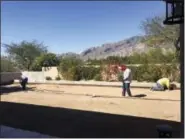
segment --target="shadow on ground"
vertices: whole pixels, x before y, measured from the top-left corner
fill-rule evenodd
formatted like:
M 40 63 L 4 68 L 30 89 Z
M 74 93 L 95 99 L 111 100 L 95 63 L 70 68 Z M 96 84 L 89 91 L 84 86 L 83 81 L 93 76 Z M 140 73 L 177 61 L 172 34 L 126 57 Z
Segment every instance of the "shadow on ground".
M 0 86 L 0 94 L 6 94 L 18 92 L 23 91 L 21 86 L 19 85 L 15 86 Z M 28 88 L 24 91 L 33 91 L 35 87 L 26 87 Z
M 145 94 L 140 94 L 136 95 L 133 95 L 133 97 L 142 98 L 148 96 Z
M 181 125 L 179 122 L 160 120 L 148 118 L 135 117 L 131 116 L 123 115 L 119 115 L 103 113 L 94 112 L 78 110 L 63 108 L 58 108 L 43 106 L 23 104 L 18 103 L 6 102 L 1 102 L 0 107 L 1 112 L 0 114 L 1 120 L 1 124 L 14 127 L 35 131 L 53 136 L 60 137 L 70 137 L 70 138 L 74 137 L 78 138 L 79 137 L 83 138 L 84 137 L 94 138 L 99 137 L 105 137 L 103 138 L 113 137 L 158 137 L 158 134 L 156 130 L 156 125 L 161 124 L 168 124 L 172 126 L 174 130 L 173 137 L 180 137 L 180 131 L 184 132 L 183 128 L 181 131 Z

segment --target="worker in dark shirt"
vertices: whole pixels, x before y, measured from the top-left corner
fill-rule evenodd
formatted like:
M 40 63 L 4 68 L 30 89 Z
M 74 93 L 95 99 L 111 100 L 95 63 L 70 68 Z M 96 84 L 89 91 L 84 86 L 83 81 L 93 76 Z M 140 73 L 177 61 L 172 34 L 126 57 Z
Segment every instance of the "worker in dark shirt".
M 26 90 L 26 86 L 28 82 L 28 77 L 27 77 L 23 75 L 22 75 L 20 80 L 20 84 L 21 84 L 23 90 Z

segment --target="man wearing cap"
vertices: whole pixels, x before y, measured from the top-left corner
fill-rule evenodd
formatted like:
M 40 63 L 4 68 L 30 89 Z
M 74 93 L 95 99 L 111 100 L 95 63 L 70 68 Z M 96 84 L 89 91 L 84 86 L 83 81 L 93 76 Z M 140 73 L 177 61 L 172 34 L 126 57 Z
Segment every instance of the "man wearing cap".
M 121 67 L 118 68 L 121 69 L 123 72 L 123 85 L 122 96 L 125 96 L 127 91 L 128 95 L 128 96 L 132 97 L 130 96 L 132 96 L 130 88 L 130 84 L 132 79 L 131 70 L 124 65 L 123 64 Z

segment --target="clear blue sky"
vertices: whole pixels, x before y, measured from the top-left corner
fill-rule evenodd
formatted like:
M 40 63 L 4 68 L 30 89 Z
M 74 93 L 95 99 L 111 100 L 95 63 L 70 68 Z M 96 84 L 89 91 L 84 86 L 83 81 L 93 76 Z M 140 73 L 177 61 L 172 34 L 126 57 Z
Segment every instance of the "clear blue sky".
M 41 2 L 30 2 L 32 1 L 26 2 L 10 2 L 2 2 L 1 13 L 1 43 L 19 42 L 23 40 L 31 41 L 35 39 L 47 45 L 49 51 L 53 52 L 58 54 L 66 52 L 76 52 L 78 53 L 87 48 L 100 45 L 104 43 L 114 42 L 133 36 L 142 34 L 142 30 L 140 28 L 141 21 L 148 17 L 151 17 L 157 15 L 161 15 L 165 13 L 165 3 L 162 1 L 124 1 L 120 2 L 106 1 L 98 1 L 94 2 L 86 1 L 82 2 L 63 1 L 53 2 L 49 1 Z

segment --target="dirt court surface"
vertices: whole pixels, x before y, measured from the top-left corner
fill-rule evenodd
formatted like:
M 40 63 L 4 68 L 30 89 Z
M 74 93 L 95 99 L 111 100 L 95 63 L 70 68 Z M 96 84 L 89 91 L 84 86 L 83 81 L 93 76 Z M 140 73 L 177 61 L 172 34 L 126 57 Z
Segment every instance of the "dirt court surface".
M 121 97 L 121 88 L 105 87 L 69 86 L 63 85 L 39 85 L 29 85 L 29 89 L 26 91 L 21 91 L 19 85 L 9 87 L 1 88 L 1 101 L 0 110 L 1 124 L 8 126 L 32 131 L 50 135 L 51 136 L 66 138 L 116 138 L 139 138 L 147 138 L 158 137 L 158 133 L 156 127 L 158 125 L 167 124 L 173 127 L 173 138 L 181 137 L 183 132 L 180 122 L 180 90 L 160 92 L 152 92 L 148 89 L 138 89 L 132 88 L 132 94 L 136 97 L 132 98 L 125 98 Z
M 132 94 L 138 97 L 130 98 L 126 97 L 126 98 L 121 97 L 121 88 L 105 87 L 72 86 L 60 85 L 28 85 L 33 90 L 12 92 L 1 95 L 1 101 L 8 102 L 15 102 L 27 104 L 32 104 L 45 106 L 56 107 L 68 108 L 72 109 L 99 112 L 115 114 L 124 115 L 143 117 L 149 118 L 160 119 L 175 121 L 180 121 L 180 90 L 169 91 L 161 92 L 152 92 L 148 89 L 143 89 L 131 88 Z

